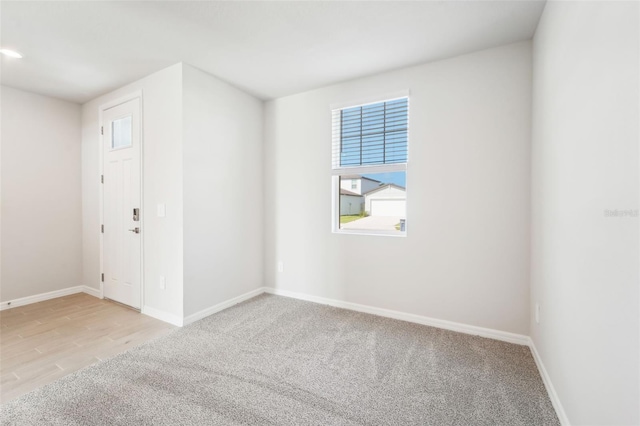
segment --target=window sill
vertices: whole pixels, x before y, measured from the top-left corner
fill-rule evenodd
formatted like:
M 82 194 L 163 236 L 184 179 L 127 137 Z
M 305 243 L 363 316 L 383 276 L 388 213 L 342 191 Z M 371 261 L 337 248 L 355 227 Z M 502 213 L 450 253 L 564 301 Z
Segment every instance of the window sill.
M 379 230 L 381 231 L 369 230 L 362 230 L 340 229 L 334 229 L 332 233 L 335 234 L 354 235 L 373 236 L 396 237 L 406 237 L 407 233 L 398 231 L 387 231 Z

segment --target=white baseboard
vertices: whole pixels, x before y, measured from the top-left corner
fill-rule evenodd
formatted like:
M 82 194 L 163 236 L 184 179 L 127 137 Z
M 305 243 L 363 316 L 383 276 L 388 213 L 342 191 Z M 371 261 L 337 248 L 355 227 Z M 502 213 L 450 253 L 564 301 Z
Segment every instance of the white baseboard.
M 364 305 L 300 293 L 266 287 L 265 292 L 272 294 L 304 300 L 365 313 L 406 321 L 449 330 L 493 339 L 521 345 L 529 345 L 530 340 L 528 336 L 497 330 L 491 329 L 423 316 Z
M 142 306 L 141 313 L 171 324 L 181 327 L 183 326 L 183 318 L 179 316 L 154 308 L 147 306 Z
M 532 339 L 529 337 L 529 346 L 538 369 L 550 399 L 562 426 L 570 426 L 570 422 L 562 405 L 555 389 L 538 352 Z
M 233 298 L 197 312 L 184 318 L 183 325 L 187 325 L 223 310 L 234 305 L 257 296 L 265 292 L 265 287 L 261 287 Z
M 84 285 L 82 291 L 85 293 L 95 297 L 98 298 L 102 299 L 103 298 L 100 290 L 95 288 Z
M 264 287 L 259 288 L 236 297 L 220 303 L 195 313 L 184 318 L 166 312 L 158 309 L 147 306 L 143 306 L 141 312 L 147 315 L 165 322 L 181 327 L 192 323 L 213 314 L 239 303 L 259 295 L 265 292 Z
M 70 287 L 63 289 L 39 294 L 31 296 L 29 296 L 0 303 L 0 310 L 3 310 L 35 303 L 69 295 L 77 293 L 83 292 L 85 286 L 77 286 L 73 287 Z

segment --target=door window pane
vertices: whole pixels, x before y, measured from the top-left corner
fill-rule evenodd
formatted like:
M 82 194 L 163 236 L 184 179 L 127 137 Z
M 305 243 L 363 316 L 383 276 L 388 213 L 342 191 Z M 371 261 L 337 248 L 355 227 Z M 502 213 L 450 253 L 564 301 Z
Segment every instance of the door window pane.
M 126 147 L 130 147 L 132 143 L 132 115 L 112 121 L 112 141 L 111 145 L 112 149 L 122 148 Z

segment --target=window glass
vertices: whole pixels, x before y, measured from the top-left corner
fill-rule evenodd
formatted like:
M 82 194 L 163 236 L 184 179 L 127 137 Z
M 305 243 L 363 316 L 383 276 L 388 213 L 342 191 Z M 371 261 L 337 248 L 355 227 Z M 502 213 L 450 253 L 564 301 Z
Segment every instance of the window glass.
M 340 177 L 339 214 L 339 229 L 367 231 L 385 231 L 389 233 L 403 233 L 406 229 L 406 171 L 364 174 L 361 177 L 362 195 L 344 189 L 355 179 Z
M 111 134 L 112 138 L 111 145 L 112 149 L 115 149 L 129 147 L 132 145 L 132 116 L 129 116 L 112 121 L 112 130 Z

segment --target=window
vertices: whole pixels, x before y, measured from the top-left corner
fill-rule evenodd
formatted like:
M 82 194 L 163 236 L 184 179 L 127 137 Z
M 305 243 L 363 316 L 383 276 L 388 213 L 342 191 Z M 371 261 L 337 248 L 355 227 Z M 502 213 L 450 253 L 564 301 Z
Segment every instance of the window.
M 332 110 L 332 160 L 334 195 L 334 232 L 392 235 L 406 235 L 406 172 L 408 153 L 408 96 L 385 101 Z
M 111 149 L 117 149 L 131 147 L 132 141 L 132 116 L 127 116 L 123 118 L 112 120 L 111 137 Z

